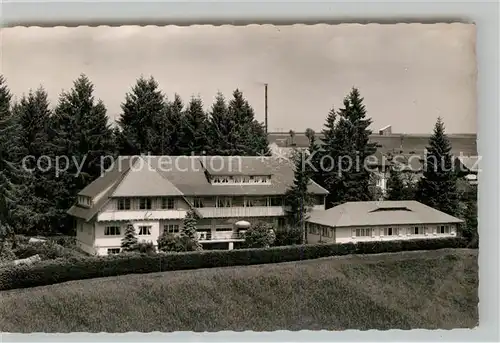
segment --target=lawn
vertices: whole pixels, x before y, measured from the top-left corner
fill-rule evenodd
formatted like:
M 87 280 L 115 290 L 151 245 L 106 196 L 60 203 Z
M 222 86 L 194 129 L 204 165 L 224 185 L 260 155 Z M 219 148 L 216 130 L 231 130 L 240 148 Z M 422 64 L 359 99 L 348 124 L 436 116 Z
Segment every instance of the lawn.
M 206 269 L 123 276 L 76 281 L 48 286 L 0 292 L 0 332 L 116 332 L 253 330 L 258 331 L 318 329 L 337 330 L 351 329 L 472 328 L 478 324 L 477 297 L 478 276 L 477 250 L 455 249 L 372 255 L 356 255 L 278 264 Z

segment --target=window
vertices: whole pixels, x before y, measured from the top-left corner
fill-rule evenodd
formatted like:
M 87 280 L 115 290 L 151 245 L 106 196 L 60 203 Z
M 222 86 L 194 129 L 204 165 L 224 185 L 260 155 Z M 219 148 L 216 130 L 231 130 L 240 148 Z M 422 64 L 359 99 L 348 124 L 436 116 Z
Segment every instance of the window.
M 414 235 L 420 235 L 424 234 L 424 229 L 425 228 L 416 226 L 414 227 L 408 228 L 409 232 L 409 234 Z
M 80 223 L 79 227 L 79 231 L 82 232 L 83 232 L 83 223 Z
M 321 227 L 321 236 L 327 237 L 331 237 L 331 231 L 329 227 Z
M 151 235 L 151 226 L 139 226 L 139 235 Z
M 356 229 L 356 237 L 368 237 L 372 236 L 372 229 L 370 228 L 362 228 L 360 229 Z
M 450 232 L 450 227 L 447 225 L 440 225 L 442 226 L 438 226 L 438 228 L 437 232 L 440 234 L 449 234 Z
M 139 208 L 142 209 L 151 209 L 151 199 L 147 198 L 140 198 Z
M 171 233 L 178 233 L 180 232 L 179 225 L 177 224 L 165 224 L 164 227 L 164 232 Z
M 108 255 L 115 254 L 119 254 L 120 252 L 120 248 L 109 248 L 111 249 L 107 249 L 107 253 Z
M 90 198 L 85 196 L 78 196 L 78 201 L 79 205 L 82 205 L 87 207 L 90 206 Z
M 233 228 L 232 227 L 229 227 L 225 228 L 216 228 L 216 231 L 219 232 L 232 232 L 233 230 Z
M 173 198 L 162 198 L 161 201 L 161 208 L 164 209 L 174 209 L 174 203 L 175 203 Z
M 200 198 L 194 198 L 193 201 L 193 206 L 196 208 L 202 208 L 204 207 L 203 202 L 204 201 Z
M 105 228 L 104 235 L 107 236 L 118 236 L 121 234 L 119 226 L 106 226 Z
M 122 199 L 118 199 L 118 210 L 130 210 L 131 206 L 131 203 L 129 198 L 120 198 Z
M 388 227 L 390 228 L 384 228 L 384 235 L 387 236 L 391 236 L 398 235 L 399 231 L 399 229 L 398 228 L 394 228 Z
M 218 197 L 220 198 L 217 198 L 217 207 L 231 207 L 231 198 L 222 197 Z

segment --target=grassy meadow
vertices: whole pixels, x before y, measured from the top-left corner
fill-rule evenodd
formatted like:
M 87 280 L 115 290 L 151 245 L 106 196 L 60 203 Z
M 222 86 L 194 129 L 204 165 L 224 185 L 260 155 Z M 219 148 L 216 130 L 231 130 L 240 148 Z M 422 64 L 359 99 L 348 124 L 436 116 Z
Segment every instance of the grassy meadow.
M 477 250 L 459 249 L 435 250 L 372 255 L 354 255 L 296 262 L 239 267 L 217 268 L 123 276 L 67 282 L 55 285 L 0 292 L 0 332 L 66 332 L 189 331 L 252 330 L 257 331 L 290 330 L 401 329 L 422 328 L 431 329 L 472 328 L 478 324 L 478 277 Z

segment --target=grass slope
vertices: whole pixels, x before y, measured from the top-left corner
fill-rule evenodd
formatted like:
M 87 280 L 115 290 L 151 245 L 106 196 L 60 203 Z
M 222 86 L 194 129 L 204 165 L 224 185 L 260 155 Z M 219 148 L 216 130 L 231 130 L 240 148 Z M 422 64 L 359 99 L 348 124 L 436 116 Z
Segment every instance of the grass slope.
M 478 324 L 478 277 L 477 250 L 446 250 L 337 257 L 281 264 L 195 270 L 124 276 L 68 282 L 56 285 L 0 292 L 0 332 L 116 332 L 253 330 L 258 331 L 317 329 L 338 330 L 351 329 L 470 328 Z

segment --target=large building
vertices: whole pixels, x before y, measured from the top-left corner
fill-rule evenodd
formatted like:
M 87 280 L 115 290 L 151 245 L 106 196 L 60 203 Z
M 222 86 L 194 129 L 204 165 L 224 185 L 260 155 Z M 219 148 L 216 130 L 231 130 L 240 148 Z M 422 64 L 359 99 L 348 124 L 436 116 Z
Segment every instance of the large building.
M 284 225 L 285 209 L 283 202 L 284 194 L 293 182 L 294 176 L 292 165 L 285 160 L 271 157 L 169 156 L 137 156 L 133 157 L 122 157 L 114 162 L 113 167 L 81 191 L 78 195 L 78 202 L 67 212 L 76 218 L 76 236 L 79 247 L 90 254 L 106 255 L 119 252 L 125 229 L 129 222 L 134 225 L 139 241 L 149 241 L 157 245 L 157 239 L 165 230 L 174 234 L 179 233 L 182 221 L 189 209 L 193 209 L 199 218 L 197 227 L 199 240 L 205 249 L 232 249 L 243 241 L 241 233 L 235 223 L 242 220 L 252 223 L 259 221 L 271 222 L 277 228 Z M 308 190 L 315 195 L 315 210 L 324 210 L 327 191 L 313 182 Z
M 350 202 L 322 211 L 313 210 L 307 224 L 307 234 L 309 243 L 327 242 L 332 243 L 343 243 L 369 241 L 416 239 L 447 237 L 453 237 L 457 235 L 458 227 L 464 221 L 415 201 L 371 201 L 369 202 Z

